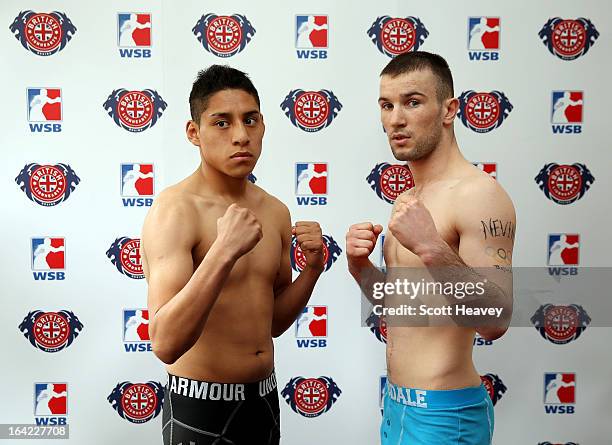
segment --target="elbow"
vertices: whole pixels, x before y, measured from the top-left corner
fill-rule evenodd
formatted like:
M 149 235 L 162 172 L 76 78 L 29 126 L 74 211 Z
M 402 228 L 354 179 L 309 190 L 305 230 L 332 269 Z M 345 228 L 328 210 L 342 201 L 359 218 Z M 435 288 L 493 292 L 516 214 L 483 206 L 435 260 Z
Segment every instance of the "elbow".
M 153 352 L 157 358 L 161 360 L 164 364 L 169 365 L 173 364 L 180 358 L 181 354 L 176 349 L 172 348 L 167 345 L 160 345 L 159 343 L 152 340 L 152 348 Z
M 496 340 L 500 338 L 506 333 L 507 329 L 508 328 L 489 328 L 485 329 L 481 329 L 477 331 L 480 336 L 485 340 L 488 341 L 492 341 Z

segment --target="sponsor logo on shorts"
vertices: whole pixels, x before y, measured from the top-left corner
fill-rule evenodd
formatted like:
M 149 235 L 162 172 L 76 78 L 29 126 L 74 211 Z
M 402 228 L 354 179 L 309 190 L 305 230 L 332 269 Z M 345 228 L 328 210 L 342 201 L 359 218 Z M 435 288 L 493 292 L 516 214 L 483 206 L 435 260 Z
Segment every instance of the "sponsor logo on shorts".
M 539 32 L 539 37 L 550 53 L 563 60 L 573 60 L 586 54 L 591 47 L 599 37 L 599 33 L 591 21 L 587 18 L 569 19 L 563 19 L 559 17 L 555 17 L 548 20 Z
M 421 20 L 417 17 L 393 18 L 389 16 L 379 16 L 372 24 L 366 33 L 373 43 L 381 53 L 390 57 L 394 57 L 400 54 L 412 51 L 417 51 L 428 36 L 429 32 Z
M 544 406 L 546 414 L 575 414 L 576 394 L 576 374 L 569 372 L 548 372 L 544 374 Z
M 122 202 L 124 207 L 149 207 L 152 205 L 154 193 L 154 179 L 155 181 L 154 165 L 150 163 L 132 163 L 128 164 L 121 164 L 121 192 Z
M 251 23 L 244 15 L 236 14 L 229 16 L 219 16 L 215 14 L 209 13 L 202 16 L 192 29 L 192 33 L 194 34 L 205 50 L 218 57 L 224 58 L 233 56 L 244 50 L 255 34 L 256 30 Z
M 414 187 L 414 181 L 413 176 L 407 165 L 391 164 L 383 162 L 375 165 L 369 174 L 366 179 L 371 188 L 379 198 L 392 205 L 400 194 Z
M 324 271 L 328 271 L 339 257 L 342 252 L 342 250 L 336 241 L 329 235 L 322 235 L 323 240 L 324 262 L 325 260 Z M 291 265 L 292 269 L 297 272 L 301 272 L 306 265 L 306 260 L 303 252 L 301 248 L 297 243 L 297 237 L 292 235 L 292 242 L 290 255 Z
M 343 107 L 339 100 L 331 90 L 307 91 L 300 89 L 296 89 L 290 91 L 284 99 L 280 106 L 291 123 L 296 127 L 306 132 L 317 132 L 329 126 Z
M 501 26 L 499 17 L 468 17 L 468 50 L 469 60 L 474 61 L 499 61 L 500 39 Z
M 296 54 L 299 59 L 327 59 L 328 37 L 329 28 L 327 15 L 297 15 L 295 22 L 295 40 Z
M 123 236 L 116 239 L 106 253 L 111 262 L 121 274 L 125 275 L 133 279 L 143 279 L 144 275 L 142 267 L 142 258 L 140 250 L 140 238 L 131 238 Z
M 61 383 L 43 382 L 41 383 L 34 383 L 34 413 L 36 425 L 43 426 L 67 425 L 68 403 L 68 383 Z
M 67 44 L 72 38 L 77 30 L 66 14 L 58 11 L 54 11 L 49 13 L 37 13 L 31 10 L 21 11 L 9 27 L 14 36 L 21 44 L 25 49 L 39 56 L 47 56 L 52 55 L 64 49 Z
M 490 373 L 480 376 L 481 380 L 487 391 L 491 399 L 494 407 L 496 405 L 503 395 L 507 390 L 506 386 L 498 375 Z
M 119 382 L 107 398 L 107 400 L 120 417 L 132 423 L 144 423 L 158 416 L 162 409 L 164 394 L 163 387 L 160 382 L 151 381 L 144 383 L 134 383 L 127 381 Z
M 317 417 L 329 411 L 336 402 L 342 392 L 338 386 L 331 377 L 322 376 L 317 378 L 305 378 L 300 376 L 292 378 L 281 392 L 281 394 L 293 411 L 305 417 Z
M 546 304 L 539 307 L 535 313 L 530 319 L 535 328 L 539 331 L 542 337 L 554 344 L 567 344 L 577 339 L 588 326 L 592 320 L 582 306 L 574 304 L 566 305 L 560 305 Z
M 118 45 L 120 58 L 151 58 L 152 34 L 152 19 L 150 13 L 144 13 L 128 12 L 126 13 L 117 13 L 117 19 Z
M 129 90 L 122 88 L 112 91 L 102 106 L 113 120 L 116 125 L 130 132 L 142 132 L 154 126 L 162 115 L 167 106 L 167 104 L 156 90 L 149 89 L 141 90 Z
M 503 92 L 495 90 L 490 92 L 477 92 L 473 90 L 469 90 L 461 93 L 459 98 L 460 106 L 457 116 L 466 127 L 477 133 L 484 133 L 489 132 L 501 126 L 512 110 L 513 106 Z
M 585 164 L 575 163 L 571 165 L 552 163 L 547 163 L 540 171 L 534 179 L 547 198 L 558 204 L 563 205 L 571 204 L 583 197 L 590 188 L 595 179 Z
M 68 164 L 42 165 L 35 163 L 31 163 L 25 165 L 15 179 L 21 190 L 26 194 L 27 198 L 39 205 L 45 207 L 55 206 L 68 199 L 71 194 L 80 182 L 80 178 L 76 174 L 74 170 Z
M 28 313 L 19 326 L 19 330 L 30 343 L 34 347 L 45 352 L 52 353 L 60 351 L 70 346 L 83 329 L 83 325 L 73 312 L 66 310 L 61 310 L 57 312 L 46 312 L 39 310 L 35 310 Z

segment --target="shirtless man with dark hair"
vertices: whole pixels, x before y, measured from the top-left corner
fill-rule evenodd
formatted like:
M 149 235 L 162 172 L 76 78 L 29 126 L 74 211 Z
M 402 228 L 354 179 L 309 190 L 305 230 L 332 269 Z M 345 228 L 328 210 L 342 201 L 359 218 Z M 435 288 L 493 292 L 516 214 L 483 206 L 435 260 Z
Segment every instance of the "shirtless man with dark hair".
M 199 73 L 190 96 L 191 118 L 186 127 L 187 139 L 200 150 L 201 164 L 192 175 L 160 193 L 146 218 L 142 235 L 143 265 L 148 284 L 149 330 L 154 353 L 167 365 L 169 379 L 165 394 L 162 432 L 165 445 L 188 444 L 278 444 L 280 435 L 278 397 L 274 372 L 273 339 L 290 327 L 307 303 L 324 266 L 323 242 L 319 225 L 314 222 L 298 222 L 292 228 L 289 212 L 285 205 L 248 180 L 261 152 L 264 124 L 257 91 L 245 74 L 229 67 L 215 65 Z M 290 250 L 292 233 L 305 256 L 306 267 L 293 283 L 290 265 Z

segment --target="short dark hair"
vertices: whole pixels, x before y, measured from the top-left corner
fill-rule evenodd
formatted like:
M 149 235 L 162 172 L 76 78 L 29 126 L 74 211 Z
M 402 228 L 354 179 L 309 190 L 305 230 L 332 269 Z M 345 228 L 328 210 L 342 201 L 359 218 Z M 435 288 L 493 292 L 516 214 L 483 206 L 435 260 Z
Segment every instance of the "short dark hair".
M 437 80 L 436 94 L 439 101 L 454 97 L 454 90 L 452 74 L 448 65 L 445 59 L 439 55 L 423 51 L 415 51 L 401 54 L 392 59 L 381 72 L 380 76 L 387 75 L 393 77 L 403 74 L 428 69 L 433 73 Z
M 212 65 L 206 69 L 199 71 L 196 79 L 194 83 L 189 97 L 190 111 L 192 119 L 199 123 L 202 114 L 208 105 L 208 101 L 212 95 L 220 91 L 228 89 L 237 89 L 242 90 L 252 95 L 256 101 L 259 108 L 260 106 L 260 101 L 258 93 L 256 89 L 246 73 L 230 67 L 226 65 Z

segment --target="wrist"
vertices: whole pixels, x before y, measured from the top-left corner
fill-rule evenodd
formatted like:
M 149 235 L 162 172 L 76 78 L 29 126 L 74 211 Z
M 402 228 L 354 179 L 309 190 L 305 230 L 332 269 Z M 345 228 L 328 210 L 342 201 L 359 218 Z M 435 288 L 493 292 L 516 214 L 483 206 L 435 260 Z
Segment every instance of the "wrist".
M 424 264 L 426 266 L 435 265 L 440 254 L 445 249 L 449 247 L 441 237 L 435 240 L 425 243 L 414 248 L 413 253 L 415 253 Z
M 317 266 L 313 266 L 306 264 L 306 265 L 302 271 L 301 274 L 303 273 L 316 275 L 318 276 L 323 273 L 324 269 L 325 269 L 325 265 Z
M 237 261 L 240 256 L 239 254 L 223 244 L 223 242 L 218 239 L 216 239 L 211 246 L 207 252 L 206 256 L 210 256 L 215 258 L 215 260 L 225 265 L 233 265 Z

